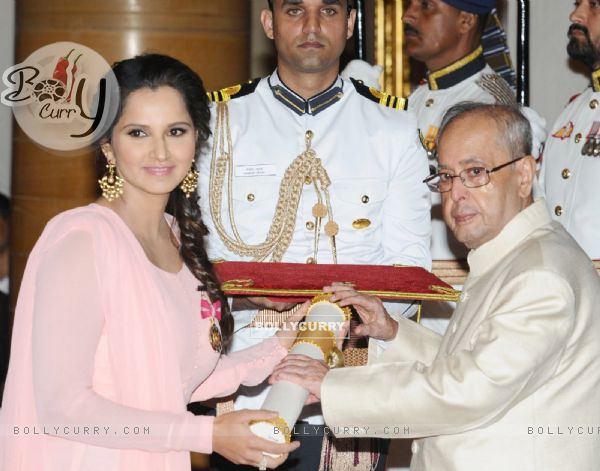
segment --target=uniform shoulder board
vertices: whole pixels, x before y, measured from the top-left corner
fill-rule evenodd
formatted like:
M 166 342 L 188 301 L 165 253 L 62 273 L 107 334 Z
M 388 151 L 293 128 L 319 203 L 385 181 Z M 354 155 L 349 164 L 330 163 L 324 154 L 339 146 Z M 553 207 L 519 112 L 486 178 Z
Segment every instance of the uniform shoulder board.
M 408 105 L 408 100 L 404 98 L 391 95 L 371 87 L 366 86 L 362 81 L 350 78 L 358 93 L 367 98 L 383 106 L 394 109 L 402 110 L 406 110 Z
M 226 102 L 234 98 L 238 98 L 250 94 L 254 92 L 258 84 L 261 79 L 257 78 L 249 81 L 247 83 L 241 84 L 236 85 L 224 88 L 220 90 L 211 92 L 207 92 L 208 97 L 209 101 L 217 103 Z
M 493 96 L 498 104 L 513 105 L 516 103 L 516 97 L 514 91 L 506 81 L 499 75 L 495 73 L 491 73 L 489 74 L 483 74 L 476 82 L 478 86 Z

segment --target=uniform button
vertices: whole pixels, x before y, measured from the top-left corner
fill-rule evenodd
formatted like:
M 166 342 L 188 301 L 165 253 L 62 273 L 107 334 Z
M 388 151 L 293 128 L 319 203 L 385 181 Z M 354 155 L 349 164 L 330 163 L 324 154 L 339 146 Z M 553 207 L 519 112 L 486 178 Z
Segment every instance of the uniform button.
M 575 135 L 574 142 L 577 144 L 581 141 L 582 135 L 581 133 L 578 133 Z
M 589 105 L 591 109 L 595 109 L 597 108 L 599 103 L 597 99 L 593 99 L 590 103 Z
M 567 179 L 570 178 L 571 174 L 571 172 L 568 168 L 564 168 L 566 169 L 563 169 L 561 174 L 563 179 Z
M 305 133 L 305 138 L 309 140 L 313 138 L 314 134 L 312 130 L 307 130 Z
M 367 204 L 369 201 L 369 196 L 367 195 L 363 195 L 361 199 L 362 203 Z
M 315 264 L 315 259 L 312 257 L 308 257 L 306 261 L 307 264 Z
M 308 177 L 305 177 L 305 182 L 304 180 L 305 185 L 310 185 L 312 182 L 312 178 L 310 176 L 306 176 Z
M 425 104 L 426 107 L 431 107 L 434 103 L 434 99 L 431 99 L 431 98 L 427 100 Z
M 415 454 L 419 452 L 419 444 L 415 441 L 413 441 L 411 445 L 411 450 L 413 454 Z
M 361 218 L 356 220 L 352 222 L 352 227 L 355 229 L 364 229 L 370 226 L 371 225 L 371 221 L 370 220 L 365 218 Z
M 315 225 L 312 221 L 308 221 L 307 223 L 306 221 L 306 228 L 311 231 L 314 230 L 315 226 Z
M 556 206 L 554 211 L 556 216 L 561 216 L 563 213 L 563 208 L 559 205 L 557 206 Z
M 255 195 L 251 193 L 250 192 L 247 196 L 247 200 L 250 202 L 253 202 L 255 199 Z

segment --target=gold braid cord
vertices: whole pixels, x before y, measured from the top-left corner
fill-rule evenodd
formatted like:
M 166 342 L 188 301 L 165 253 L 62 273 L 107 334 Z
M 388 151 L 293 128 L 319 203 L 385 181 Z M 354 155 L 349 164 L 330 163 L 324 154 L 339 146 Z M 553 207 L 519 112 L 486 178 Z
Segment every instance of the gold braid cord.
M 331 240 L 334 263 L 338 263 L 335 248 L 335 236 L 338 230 L 333 218 L 328 189 L 331 183 L 330 179 L 320 160 L 311 146 L 313 134 L 309 130 L 306 134 L 306 149 L 294 159 L 285 172 L 279 188 L 279 194 L 273 219 L 264 242 L 253 245 L 245 243 L 240 235 L 236 225 L 233 203 L 233 189 L 234 159 L 227 103 L 218 103 L 210 172 L 209 197 L 211 215 L 220 238 L 228 249 L 239 256 L 251 256 L 253 261 L 266 261 L 270 256 L 270 261 L 280 262 L 292 241 L 300 199 L 305 181 L 313 182 L 318 201 L 313 211 L 319 228 L 322 217 L 327 217 L 326 232 Z M 229 221 L 233 234 L 228 234 L 222 219 L 223 194 L 225 183 L 227 187 Z M 315 242 L 315 260 L 318 247 Z M 324 198 L 326 203 L 322 203 Z

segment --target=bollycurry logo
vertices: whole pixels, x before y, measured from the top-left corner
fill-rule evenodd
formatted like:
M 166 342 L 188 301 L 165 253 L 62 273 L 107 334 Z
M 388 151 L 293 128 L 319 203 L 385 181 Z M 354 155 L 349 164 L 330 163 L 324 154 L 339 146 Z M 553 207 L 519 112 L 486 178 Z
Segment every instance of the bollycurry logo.
M 5 87 L 1 94 L 1 102 L 6 105 L 12 107 L 15 118 L 22 130 L 35 142 L 46 148 L 57 151 L 73 151 L 85 148 L 93 143 L 108 129 L 118 110 L 119 93 L 118 84 L 110 66 L 99 53 L 83 45 L 71 42 L 60 42 L 45 46 L 35 51 L 21 63 L 11 67 L 3 73 L 2 80 Z

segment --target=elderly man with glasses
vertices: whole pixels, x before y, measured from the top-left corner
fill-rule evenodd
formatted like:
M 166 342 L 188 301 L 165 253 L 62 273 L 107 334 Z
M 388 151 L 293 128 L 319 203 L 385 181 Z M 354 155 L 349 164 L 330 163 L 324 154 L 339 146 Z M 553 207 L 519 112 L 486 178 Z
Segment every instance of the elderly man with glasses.
M 425 180 L 431 190 L 441 193 L 444 219 L 458 240 L 470 249 L 468 259 L 470 270 L 460 300 L 443 337 L 407 319 L 392 320 L 378 298 L 362 295 L 346 285 L 326 287 L 341 306 L 353 305 L 365 323 L 364 331 L 387 344 L 383 352 L 373 347 L 369 366 L 331 370 L 305 357 L 289 355 L 276 370 L 272 380 L 284 379 L 299 383 L 320 399 L 327 425 L 337 436 L 366 436 L 414 438 L 411 471 L 555 471 L 600 469 L 600 392 L 600 280 L 586 254 L 559 223 L 553 222 L 543 199 L 531 198 L 536 163 L 531 155 L 531 127 L 519 110 L 513 106 L 464 103 L 452 107 L 443 119 L 438 140 L 439 168 Z

